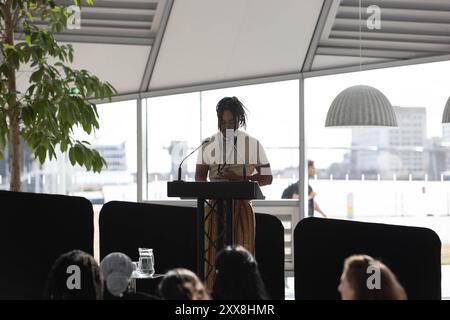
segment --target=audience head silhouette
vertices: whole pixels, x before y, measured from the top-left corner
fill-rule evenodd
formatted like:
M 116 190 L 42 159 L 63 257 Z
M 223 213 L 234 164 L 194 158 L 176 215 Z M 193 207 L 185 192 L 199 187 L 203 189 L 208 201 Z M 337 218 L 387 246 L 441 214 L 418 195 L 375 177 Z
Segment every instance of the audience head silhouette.
M 46 299 L 63 300 L 100 300 L 103 296 L 103 279 L 101 271 L 95 259 L 89 254 L 80 250 L 74 250 L 60 256 L 55 262 L 50 270 L 45 293 Z
M 213 288 L 213 298 L 219 300 L 259 300 L 268 298 L 264 284 L 259 271 L 257 262 L 250 252 L 243 247 L 239 245 L 234 247 L 229 246 L 224 249 L 218 254 L 215 265 L 216 269 L 216 276 Z
M 344 263 L 344 267 L 340 283 L 338 289 L 343 300 L 406 300 L 407 296 L 404 289 L 401 285 L 392 271 L 384 264 L 380 261 L 366 255 L 354 255 L 347 258 Z
M 114 252 L 107 255 L 102 261 L 100 265 L 106 283 L 106 287 L 109 293 L 116 297 L 122 297 L 125 292 L 127 291 L 134 268 L 133 262 L 131 260 L 128 256 L 122 253 L 118 252 Z
M 178 268 L 168 271 L 161 281 L 158 287 L 159 296 L 166 300 L 209 300 L 209 297 L 203 284 L 199 279 L 196 274 L 189 270 L 182 268 Z

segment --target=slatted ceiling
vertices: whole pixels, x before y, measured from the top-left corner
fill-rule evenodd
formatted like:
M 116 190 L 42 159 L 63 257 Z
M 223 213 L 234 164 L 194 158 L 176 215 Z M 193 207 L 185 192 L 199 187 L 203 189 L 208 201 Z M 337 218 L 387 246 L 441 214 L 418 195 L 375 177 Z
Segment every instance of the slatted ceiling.
M 388 21 L 394 21 L 415 22 L 417 21 L 435 23 L 442 23 L 447 24 L 450 20 L 450 11 L 444 11 L 426 10 L 428 11 L 413 9 L 403 9 L 389 8 L 383 7 L 382 12 L 383 20 Z M 359 19 L 359 7 L 340 6 L 339 11 L 336 18 L 341 19 Z M 364 11 L 361 11 L 362 18 L 367 18 L 368 14 Z M 384 2 L 382 6 L 385 6 Z
M 56 39 L 62 43 L 71 43 L 75 50 L 73 67 L 77 69 L 87 69 L 104 81 L 110 82 L 117 90 L 119 94 L 138 93 L 155 38 L 160 26 L 162 12 L 166 4 L 166 0 L 96 0 L 94 6 L 88 6 L 83 1 L 81 12 L 81 29 L 75 30 L 69 30 L 55 35 Z M 22 91 L 27 87 L 30 74 L 30 66 L 25 66 L 17 76 L 18 89 Z M 72 1 L 56 0 L 60 5 L 72 5 Z M 16 32 L 16 40 L 23 40 L 23 33 Z M 46 25 L 45 21 L 39 22 L 42 27 Z
M 68 30 L 56 36 L 59 41 L 75 44 L 96 44 L 103 49 L 83 45 L 78 48 L 85 59 L 95 60 L 94 65 L 86 65 L 87 69 L 102 75 L 109 81 L 115 83 L 121 94 L 148 90 L 167 89 L 245 79 L 298 72 L 303 64 L 308 66 L 302 71 L 310 71 L 404 60 L 424 57 L 443 56 L 450 54 L 450 0 L 362 0 L 362 18 L 360 35 L 359 0 L 284 0 L 277 2 L 270 0 L 179 0 L 174 2 L 166 30 L 163 12 L 168 0 L 96 0 L 93 7 L 89 6 L 82 0 L 81 30 Z M 366 7 L 377 4 L 381 9 L 382 30 L 369 30 L 366 25 Z M 73 0 L 55 0 L 60 4 L 71 5 Z M 156 49 L 149 60 L 149 52 L 151 47 Z M 165 30 L 163 37 L 156 37 L 159 31 Z M 23 35 L 18 32 L 15 38 L 23 40 Z M 147 80 L 140 81 L 151 77 L 150 87 Z M 324 13 L 319 20 L 321 7 Z M 106 59 L 101 55 L 114 57 Z M 119 45 L 113 48 L 108 45 Z
M 56 36 L 57 40 L 71 42 L 103 43 L 116 44 L 139 45 L 152 45 L 156 36 L 159 21 L 157 17 L 160 13 L 161 9 L 158 5 L 165 2 L 162 0 L 157 1 L 153 0 L 122 0 L 96 0 L 93 6 L 87 5 L 85 1 L 82 1 L 81 16 L 81 29 L 66 30 Z M 74 3 L 72 1 L 57 0 L 57 4 L 69 6 Z M 21 40 L 21 33 L 18 29 L 16 38 Z M 43 26 L 47 23 L 43 21 L 37 23 Z
M 364 57 L 380 59 L 399 60 L 445 55 L 450 53 L 450 0 L 361 0 L 361 21 L 360 16 L 359 0 L 342 0 L 330 11 L 327 19 L 329 27 L 324 29 L 316 51 L 316 55 L 340 57 L 352 57 L 359 58 L 360 54 Z M 369 15 L 366 10 L 370 5 L 378 5 L 381 10 L 381 30 L 369 30 L 366 22 Z M 318 70 L 331 67 L 328 60 L 326 66 L 321 64 L 319 59 L 314 59 L 313 70 Z M 339 67 L 344 66 L 337 60 L 333 67 Z M 355 65 L 359 64 L 358 60 L 355 60 Z M 363 47 L 360 53 L 360 43 Z
M 412 35 L 411 34 L 407 35 L 399 33 L 390 33 L 382 32 L 376 31 L 378 32 L 361 32 L 361 37 L 363 40 L 384 40 L 388 37 L 392 40 L 398 42 L 405 42 L 428 43 L 450 43 L 450 35 L 416 35 L 418 34 Z M 359 39 L 359 32 L 349 31 L 338 31 L 334 30 L 328 39 L 336 38 L 341 39 Z
M 442 11 L 450 11 L 450 2 L 447 0 L 361 0 L 362 7 L 366 7 L 372 5 L 378 5 L 383 4 L 384 9 L 385 8 L 410 9 L 413 8 L 420 10 Z M 359 0 L 341 0 L 340 6 L 348 6 L 359 7 Z

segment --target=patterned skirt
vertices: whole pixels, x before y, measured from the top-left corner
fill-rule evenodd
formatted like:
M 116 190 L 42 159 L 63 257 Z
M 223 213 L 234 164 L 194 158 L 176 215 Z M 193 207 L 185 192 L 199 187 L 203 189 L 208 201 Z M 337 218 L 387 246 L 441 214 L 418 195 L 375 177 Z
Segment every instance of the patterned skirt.
M 218 232 L 219 223 L 222 225 L 223 221 L 219 215 L 216 200 L 209 200 L 205 207 L 205 284 L 209 292 L 212 292 L 214 282 L 215 272 L 214 266 L 216 258 L 218 252 L 217 247 L 217 241 L 223 234 L 219 235 Z M 233 243 L 236 245 L 241 245 L 246 248 L 249 252 L 255 255 L 255 215 L 252 208 L 250 200 L 235 200 L 234 203 L 233 218 L 234 236 Z M 223 212 L 226 213 L 226 204 L 224 204 Z M 226 229 L 226 223 L 224 228 L 222 229 L 224 233 Z

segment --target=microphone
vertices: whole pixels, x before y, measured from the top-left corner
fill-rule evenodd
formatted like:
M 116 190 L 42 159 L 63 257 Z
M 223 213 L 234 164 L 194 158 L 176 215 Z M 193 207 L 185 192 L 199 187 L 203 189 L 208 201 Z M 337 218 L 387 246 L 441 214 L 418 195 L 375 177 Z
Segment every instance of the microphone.
M 185 157 L 183 159 L 180 164 L 178 168 L 178 177 L 177 181 L 181 181 L 181 173 L 182 169 L 181 168 L 184 161 L 191 155 L 201 147 L 205 144 L 211 141 L 211 139 L 210 138 L 206 138 L 201 144 Z
M 237 155 L 243 163 L 243 179 L 245 182 L 246 178 L 246 171 L 245 160 L 243 160 L 236 146 L 237 142 L 237 137 L 234 137 L 234 149 Z

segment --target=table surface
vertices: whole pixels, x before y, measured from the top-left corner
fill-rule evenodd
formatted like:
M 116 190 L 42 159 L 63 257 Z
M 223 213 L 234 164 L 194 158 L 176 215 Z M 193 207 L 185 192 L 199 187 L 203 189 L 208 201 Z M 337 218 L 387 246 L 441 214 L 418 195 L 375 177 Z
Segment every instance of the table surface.
M 132 279 L 154 279 L 159 278 L 164 276 L 164 274 L 156 274 L 156 273 L 152 275 L 144 273 L 138 272 L 140 271 L 134 270 L 131 276 Z

